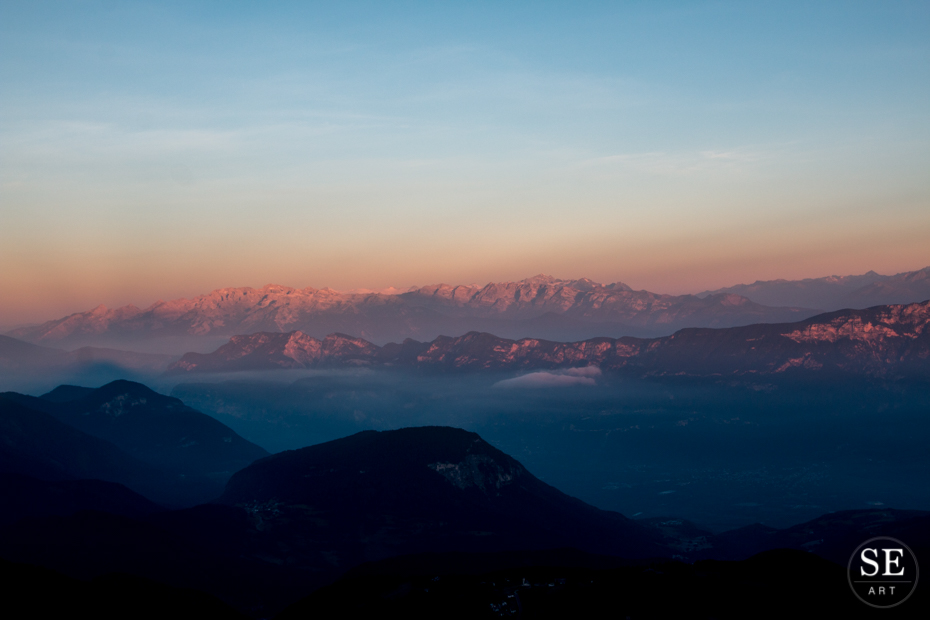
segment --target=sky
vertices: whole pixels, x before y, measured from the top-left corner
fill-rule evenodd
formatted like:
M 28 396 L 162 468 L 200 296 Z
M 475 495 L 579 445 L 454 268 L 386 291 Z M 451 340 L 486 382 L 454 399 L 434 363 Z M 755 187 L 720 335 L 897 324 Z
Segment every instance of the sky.
M 754 280 L 906 271 L 930 266 L 930 4 L 926 2 L 318 2 L 0 2 L 0 327 L 36 322 L 105 304 L 111 307 L 198 295 L 220 287 L 278 284 L 342 289 L 516 280 L 539 274 L 614 282 L 662 293 L 690 293 Z

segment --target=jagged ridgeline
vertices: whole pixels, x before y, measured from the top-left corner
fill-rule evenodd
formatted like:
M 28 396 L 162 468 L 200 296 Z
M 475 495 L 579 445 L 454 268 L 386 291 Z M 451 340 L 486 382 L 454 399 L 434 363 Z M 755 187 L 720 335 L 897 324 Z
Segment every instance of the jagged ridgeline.
M 102 305 L 89 311 L 9 332 L 10 336 L 37 344 L 68 347 L 87 345 L 132 348 L 141 341 L 163 339 L 184 343 L 215 342 L 221 338 L 244 333 L 300 331 L 321 338 L 330 333 L 344 333 L 380 344 L 410 337 L 428 341 L 442 334 L 461 334 L 471 331 L 486 331 L 506 337 L 529 335 L 557 340 L 571 340 L 602 336 L 663 336 L 683 327 L 728 326 L 753 323 L 797 320 L 817 313 L 816 309 L 768 307 L 734 294 L 672 296 L 634 290 L 622 283 L 604 285 L 588 280 L 561 280 L 544 275 L 516 282 L 494 283 L 482 287 L 438 285 L 423 287 L 398 294 L 364 293 L 270 285 L 260 288 L 224 288 L 190 299 L 160 301 L 143 310 L 131 305 L 111 310 Z
M 652 339 L 602 337 L 579 342 L 563 343 L 529 338 L 510 340 L 486 333 L 472 332 L 459 337 L 441 337 L 425 343 L 407 339 L 403 343 L 378 346 L 365 340 L 337 333 L 320 340 L 299 331 L 284 333 L 264 332 L 233 337 L 228 343 L 210 354 L 188 353 L 167 370 L 176 374 L 288 368 L 391 367 L 448 370 L 523 370 L 568 368 L 589 366 L 641 376 L 681 375 L 702 376 L 775 375 L 807 371 L 892 377 L 901 376 L 926 376 L 930 367 L 930 330 L 930 302 L 827 313 L 795 323 L 762 324 L 722 329 L 685 329 L 667 337 Z
M 560 341 L 582 340 L 600 336 L 658 337 L 689 327 L 722 327 L 803 320 L 824 311 L 918 302 L 930 299 L 930 267 L 889 277 L 875 274 L 796 281 L 759 282 L 691 295 L 668 295 L 635 290 L 623 283 L 601 284 L 588 279 L 564 280 L 542 275 L 515 282 L 457 286 L 442 284 L 386 293 L 367 291 L 342 291 L 269 285 L 257 290 L 249 287 L 220 289 L 191 299 L 160 301 L 143 310 L 131 305 L 115 309 L 102 307 L 11 332 L 7 335 L 37 344 L 68 347 L 87 345 L 125 347 L 155 338 L 176 343 L 162 350 L 177 350 L 182 344 L 211 343 L 238 334 L 300 331 L 320 339 L 331 333 L 343 333 L 379 344 L 411 338 L 427 342 L 443 334 L 459 335 L 471 331 L 489 332 L 505 338 L 531 337 Z M 201 345 L 186 350 L 205 350 Z

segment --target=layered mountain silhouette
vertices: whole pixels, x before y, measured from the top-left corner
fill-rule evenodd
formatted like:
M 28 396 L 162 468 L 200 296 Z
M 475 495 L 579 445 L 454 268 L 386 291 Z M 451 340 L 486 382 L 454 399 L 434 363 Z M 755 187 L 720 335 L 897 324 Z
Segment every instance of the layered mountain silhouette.
M 46 412 L 26 407 L 16 401 L 19 395 L 3 394 L 0 398 L 0 440 L 4 449 L 0 453 L 0 471 L 36 477 L 48 480 L 61 480 L 89 478 L 118 482 L 137 488 L 144 487 L 158 473 L 155 468 L 127 454 L 110 442 L 83 432 L 60 421 Z
M 83 478 L 96 478 L 124 484 L 157 500 L 174 504 L 189 504 L 206 501 L 220 494 L 226 481 L 234 472 L 269 453 L 247 441 L 218 421 L 186 406 L 178 399 L 161 395 L 140 384 L 128 381 L 117 381 L 96 389 L 63 386 L 40 398 L 7 392 L 0 395 L 0 427 L 6 447 L 0 455 L 2 470 L 53 480 Z
M 837 372 L 878 376 L 926 375 L 930 364 L 930 302 L 827 313 L 795 323 L 765 324 L 719 329 L 685 329 L 667 337 L 654 339 L 620 338 L 597 338 L 579 342 L 563 343 L 534 339 L 511 340 L 484 333 L 472 332 L 459 337 L 442 336 L 426 344 L 410 340 L 380 347 L 364 340 L 334 333 L 321 341 L 302 332 L 257 334 L 235 337 L 211 354 L 188 353 L 168 369 L 173 373 L 220 372 L 265 369 L 369 366 L 456 370 L 481 369 L 506 370 L 541 370 L 592 366 L 642 375 L 685 375 L 698 376 L 789 373 L 799 371 Z
M 207 592 L 248 613 L 266 617 L 362 562 L 414 552 L 500 551 L 570 546 L 633 557 L 668 556 L 670 552 L 658 530 L 634 523 L 620 514 L 596 509 L 539 481 L 515 460 L 484 442 L 478 435 L 454 428 L 429 427 L 365 433 L 263 459 L 238 472 L 217 504 L 145 515 L 130 515 L 88 510 L 67 514 L 75 505 L 71 497 L 60 510 L 22 519 L 0 531 L 0 556 L 9 561 L 41 565 L 75 579 L 90 580 L 118 571 L 182 588 L 193 588 Z M 34 496 L 47 491 L 50 483 L 32 480 Z M 12 496 L 24 496 L 22 488 Z
M 145 309 L 129 306 L 111 310 L 102 305 L 89 311 L 10 332 L 11 337 L 38 344 L 68 346 L 115 344 L 135 347 L 154 338 L 174 339 L 189 343 L 213 343 L 219 338 L 245 333 L 300 331 L 319 338 L 336 331 L 381 344 L 410 337 L 430 339 L 444 333 L 463 333 L 474 330 L 489 331 L 506 336 L 535 336 L 563 340 L 605 335 L 662 335 L 687 326 L 725 326 L 802 319 L 816 310 L 765 307 L 738 295 L 674 296 L 634 290 L 622 283 L 604 285 L 588 280 L 562 280 L 542 275 L 516 282 L 466 286 L 431 285 L 400 294 L 364 293 L 343 293 L 329 289 L 298 289 L 271 284 L 262 288 L 227 288 L 189 299 L 158 302 Z
M 31 564 L 58 571 L 63 576 L 45 575 L 50 593 L 81 590 L 115 572 L 165 585 L 205 592 L 254 617 L 269 617 L 352 568 L 345 579 L 303 601 L 287 613 L 324 617 L 398 609 L 414 618 L 427 602 L 431 617 L 465 613 L 475 601 L 498 607 L 519 587 L 525 609 L 536 609 L 533 597 L 558 592 L 542 609 L 587 609 L 586 603 L 612 596 L 627 613 L 661 615 L 662 610 L 691 608 L 714 617 L 742 616 L 763 597 L 795 601 L 781 590 L 793 583 L 826 610 L 847 600 L 841 565 L 850 549 L 873 536 L 893 536 L 907 541 L 919 556 L 930 548 L 930 512 L 873 510 L 834 513 L 782 531 L 758 525 L 716 535 L 674 518 L 631 521 L 618 514 L 594 508 L 539 481 L 517 461 L 467 431 L 445 427 L 421 427 L 381 432 L 367 431 L 346 438 L 261 459 L 234 475 L 217 504 L 151 514 L 137 499 L 116 507 L 122 514 L 97 510 L 73 512 L 75 492 L 67 491 L 59 513 L 24 518 L 0 530 L 0 555 L 5 561 Z M 50 497 L 51 485 L 22 477 L 12 484 Z M 654 597 L 688 597 L 685 608 L 658 603 Z M 616 593 L 621 584 L 630 586 L 619 600 Z M 62 583 L 61 579 L 80 579 L 82 584 Z M 38 569 L 19 566 L 19 575 Z

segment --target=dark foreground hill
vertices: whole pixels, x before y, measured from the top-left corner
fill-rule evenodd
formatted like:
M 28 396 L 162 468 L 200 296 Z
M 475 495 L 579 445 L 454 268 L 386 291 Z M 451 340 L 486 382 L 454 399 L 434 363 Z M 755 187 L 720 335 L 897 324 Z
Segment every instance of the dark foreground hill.
M 219 620 L 243 620 L 247 617 L 211 595 L 195 590 L 173 587 L 140 577 L 117 573 L 103 575 L 88 581 L 75 579 L 46 568 L 0 560 L 0 580 L 3 584 L 4 599 L 0 603 L 0 612 L 6 618 L 66 618 L 91 617 L 100 620 L 122 620 L 128 618 L 144 620 L 160 620 L 166 618 L 207 618 Z
M 262 459 L 233 477 L 219 504 L 132 518 L 94 511 L 22 520 L 0 531 L 0 558 L 45 566 L 77 579 L 90 580 L 117 570 L 177 587 L 203 590 L 250 614 L 267 616 L 337 578 L 342 572 L 365 561 L 418 552 L 493 551 L 571 547 L 628 557 L 669 557 L 671 552 L 659 532 L 635 523 L 618 514 L 596 509 L 539 481 L 518 462 L 484 442 L 477 435 L 453 428 L 429 427 L 379 433 L 367 432 L 329 443 Z
M 292 555 L 309 557 L 319 553 L 341 567 L 390 556 L 431 551 L 530 549 L 569 547 L 628 557 L 653 557 L 670 555 L 658 535 L 619 514 L 595 508 L 540 481 L 515 460 L 487 443 L 476 434 L 448 427 L 423 427 L 381 432 L 367 431 L 339 440 L 276 455 L 257 461 L 231 478 L 219 502 L 244 508 L 260 520 L 265 530 L 299 544 Z
M 665 617 L 687 613 L 694 617 L 759 617 L 771 612 L 788 613 L 807 598 L 822 613 L 859 614 L 844 584 L 840 565 L 856 545 L 876 535 L 900 538 L 922 559 L 930 548 L 930 515 L 913 511 L 876 510 L 836 513 L 784 530 L 755 526 L 716 535 L 676 519 L 635 521 L 590 506 L 539 481 L 518 462 L 471 433 L 445 427 L 423 427 L 384 432 L 370 432 L 261 459 L 233 476 L 219 504 L 132 516 L 65 508 L 0 527 L 0 559 L 50 568 L 82 583 L 118 572 L 179 588 L 203 591 L 254 617 L 270 617 L 355 568 L 344 580 L 300 603 L 291 612 L 325 618 L 335 616 L 478 617 L 516 603 L 526 617 L 593 616 L 598 608 L 633 617 Z M 906 609 L 925 610 L 922 589 Z M 60 584 L 49 586 L 48 596 L 73 588 Z M 751 555 L 780 548 L 793 549 L 796 553 Z M 37 494 L 47 493 L 47 482 L 34 481 Z
M 132 517 L 140 517 L 164 510 L 163 508 L 120 484 L 95 479 L 46 481 L 15 473 L 0 473 L 0 505 L 4 506 L 0 514 L 0 525 L 8 525 L 26 517 L 65 516 L 81 511 L 91 510 Z
M 804 551 L 776 550 L 734 563 L 706 560 L 690 564 L 667 561 L 641 565 L 604 567 L 606 558 L 590 557 L 561 565 L 559 555 L 529 559 L 529 564 L 497 567 L 509 558 L 470 556 L 468 571 L 451 569 L 450 560 L 463 564 L 463 559 L 441 556 L 402 558 L 373 563 L 357 568 L 334 584 L 293 605 L 279 616 L 280 620 L 345 618 L 472 619 L 509 617 L 539 619 L 592 618 L 666 619 L 671 618 L 720 619 L 771 618 L 874 618 L 877 614 L 854 598 L 846 582 L 845 568 Z M 925 591 L 916 593 L 900 608 L 880 611 L 890 618 L 922 618 L 930 609 Z

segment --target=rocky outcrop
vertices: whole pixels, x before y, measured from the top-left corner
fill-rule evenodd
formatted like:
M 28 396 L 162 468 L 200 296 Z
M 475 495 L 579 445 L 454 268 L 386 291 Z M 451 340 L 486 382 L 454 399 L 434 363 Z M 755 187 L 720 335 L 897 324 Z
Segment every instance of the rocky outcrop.
M 286 333 L 274 333 L 262 332 L 250 335 L 233 336 L 228 343 L 211 354 L 188 353 L 170 367 L 168 371 L 201 372 L 280 368 L 310 368 L 336 361 L 342 366 L 354 363 L 370 363 L 379 357 L 381 348 L 367 341 L 340 334 L 331 334 L 321 341 L 298 331 Z

